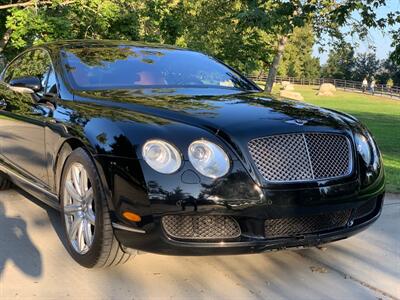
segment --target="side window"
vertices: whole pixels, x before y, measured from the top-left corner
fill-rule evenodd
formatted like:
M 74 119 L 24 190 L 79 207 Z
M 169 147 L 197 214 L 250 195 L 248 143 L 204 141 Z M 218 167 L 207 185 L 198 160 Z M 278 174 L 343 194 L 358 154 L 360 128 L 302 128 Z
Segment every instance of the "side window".
M 46 85 L 42 85 L 45 86 L 44 92 L 47 93 L 57 94 L 57 82 L 55 73 L 53 68 L 51 67 L 50 67 L 47 80 Z
M 18 76 L 18 74 L 22 73 L 21 67 L 20 67 L 23 62 L 29 62 L 32 52 L 28 52 L 23 54 L 11 63 L 5 71 L 4 75 L 3 76 L 4 81 L 8 83 L 13 79 L 18 77 L 22 77 L 23 76 Z
M 51 72 L 51 61 L 48 53 L 43 50 L 38 49 L 26 53 L 21 56 L 10 65 L 4 74 L 4 81 L 8 83 L 12 80 L 23 77 L 37 77 L 41 81 L 43 88 L 43 93 L 47 85 L 49 75 Z

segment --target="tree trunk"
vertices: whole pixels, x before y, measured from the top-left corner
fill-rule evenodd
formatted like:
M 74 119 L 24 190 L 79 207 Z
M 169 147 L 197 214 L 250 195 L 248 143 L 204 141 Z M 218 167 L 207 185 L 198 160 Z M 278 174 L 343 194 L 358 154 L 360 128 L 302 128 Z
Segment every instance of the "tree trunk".
M 3 36 L 0 40 L 0 55 L 3 52 L 10 38 L 12 31 L 11 29 L 7 29 Z
M 275 56 L 272 64 L 269 70 L 267 79 L 265 87 L 265 91 L 270 93 L 272 90 L 273 84 L 275 81 L 278 68 L 280 62 L 287 42 L 288 38 L 287 36 L 283 36 L 279 38 L 277 52 Z

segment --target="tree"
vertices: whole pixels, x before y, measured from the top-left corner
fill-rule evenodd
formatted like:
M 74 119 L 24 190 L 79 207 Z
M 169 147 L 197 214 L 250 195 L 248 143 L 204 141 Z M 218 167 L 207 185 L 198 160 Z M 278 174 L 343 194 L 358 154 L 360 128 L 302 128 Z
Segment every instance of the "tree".
M 375 10 L 379 7 L 385 5 L 386 0 L 358 0 L 336 1 L 295 0 L 291 1 L 269 0 L 247 0 L 247 6 L 245 11 L 241 14 L 242 20 L 247 26 L 262 28 L 275 36 L 276 44 L 276 48 L 275 55 L 269 70 L 268 78 L 266 84 L 266 91 L 271 92 L 278 68 L 289 37 L 293 34 L 294 28 L 303 27 L 307 24 L 310 24 L 319 39 L 324 33 L 336 39 L 341 39 L 342 35 L 339 28 L 344 25 L 350 26 L 351 30 L 350 34 L 359 34 L 361 38 L 367 35 L 369 27 L 384 27 L 386 19 L 376 17 Z M 351 17 L 354 12 L 358 12 L 360 16 L 359 20 Z
M 315 78 L 319 77 L 320 69 L 319 59 L 312 56 L 312 51 L 315 40 L 311 26 L 307 25 L 305 27 L 299 28 L 295 28 L 293 33 L 290 37 L 287 45 L 283 54 L 282 60 L 278 69 L 278 74 L 281 76 L 300 77 L 307 78 Z
M 47 30 L 52 31 L 48 28 L 58 26 L 60 33 L 66 27 L 61 24 L 66 22 L 65 21 L 53 17 L 51 12 L 57 10 L 63 10 L 63 8 L 76 2 L 76 0 L 72 0 L 36 1 L 33 0 L 29 1 L 19 1 L 15 3 L 11 3 L 3 4 L 7 1 L 0 1 L 0 32 L 1 36 L 0 43 L 0 54 L 2 54 L 11 40 L 13 41 L 14 50 L 25 46 L 26 43 L 40 39 L 37 35 L 32 33 L 39 29 L 43 32 Z M 49 12 L 48 19 L 43 19 L 43 14 L 45 11 Z M 23 41 L 22 36 L 28 37 L 27 41 Z M 52 22 L 54 26 L 49 26 Z M 11 54 L 13 51 L 11 48 L 10 50 Z
M 140 9 L 145 5 L 133 0 L 33 0 L 24 2 L 20 2 L 4 5 L 0 5 L 0 33 L 3 34 L 0 44 L 0 53 L 4 52 L 5 56 L 12 57 L 20 50 L 28 46 L 50 41 L 54 40 L 69 39 L 81 39 L 88 38 L 97 39 L 104 38 L 133 39 L 135 40 L 140 39 L 140 25 L 138 21 Z M 1 9 L 13 5 L 5 11 Z
M 194 1 L 172 0 L 150 0 L 146 1 L 130 0 L 27 0 L 30 2 L 19 2 L 12 5 L 6 4 L 7 10 L 1 10 L 2 6 L 0 1 L 0 33 L 3 37 L 3 47 L 0 42 L 0 51 L 10 58 L 27 46 L 60 39 L 77 39 L 81 38 L 100 39 L 125 39 L 159 43 L 174 44 L 205 52 L 216 57 L 241 70 L 248 73 L 264 69 L 272 57 L 273 38 L 262 30 L 257 28 L 241 27 L 238 16 L 243 9 L 243 0 L 204 0 Z
M 145 1 L 135 0 L 0 0 L 0 54 L 12 57 L 22 49 L 28 46 L 59 39 L 76 39 L 80 38 L 101 39 L 124 39 L 173 44 L 190 48 L 208 53 L 247 73 L 252 73 L 269 68 L 267 90 L 270 90 L 282 58 L 283 62 L 279 72 L 310 77 L 318 76 L 318 60 L 312 57 L 310 45 L 314 40 L 322 44 L 321 34 L 327 34 L 337 40 L 343 38 L 339 27 L 346 24 L 351 28 L 350 32 L 365 36 L 367 27 L 382 27 L 385 23 L 385 19 L 377 19 L 375 9 L 385 4 L 385 0 L 295 0 L 291 1 L 273 0 L 149 0 Z M 353 12 L 360 12 L 360 17 L 357 21 L 350 17 Z M 293 42 L 297 44 L 304 52 L 294 50 Z M 296 58 L 302 60 L 297 63 Z
M 389 56 L 391 57 L 387 59 L 382 62 L 378 73 L 377 77 L 380 82 L 387 82 L 390 78 L 395 86 L 400 86 L 400 65 L 398 65 L 390 58 L 393 56 Z
M 390 89 L 393 87 L 394 83 L 392 79 L 390 78 L 389 78 L 386 83 L 386 87 Z
M 377 59 L 375 50 L 369 52 L 357 54 L 355 61 L 355 63 L 353 73 L 353 80 L 360 81 L 362 81 L 366 76 L 371 77 L 376 77 L 377 73 L 380 68 L 380 61 Z
M 396 63 L 399 67 L 400 65 L 400 27 L 396 28 L 398 29 L 392 29 L 391 31 L 392 39 L 392 43 L 391 45 L 394 49 L 395 50 L 391 53 L 390 58 L 395 65 Z M 396 24 L 400 24 L 400 11 L 396 11 L 398 12 L 390 12 L 388 15 L 388 24 L 392 26 Z
M 353 71 L 355 64 L 355 53 L 354 49 L 350 43 L 344 42 L 337 45 L 330 51 L 327 62 L 323 67 L 322 72 L 322 77 L 334 78 L 345 79 L 349 80 L 353 78 Z
M 218 58 L 230 65 L 246 73 L 250 73 L 256 70 L 263 69 L 272 57 L 271 47 L 273 43 L 272 37 L 266 34 L 263 30 L 256 28 L 244 27 L 240 22 L 239 15 L 243 8 L 243 0 L 199 0 L 197 1 L 184 1 L 183 11 L 184 11 L 181 21 L 183 29 L 182 34 L 177 40 L 177 45 L 205 52 Z
M 397 32 L 393 32 L 393 39 L 392 46 L 394 47 L 394 51 L 391 53 L 390 58 L 392 61 L 399 65 L 400 65 L 400 28 Z M 400 17 L 399 19 L 399 24 L 400 22 Z

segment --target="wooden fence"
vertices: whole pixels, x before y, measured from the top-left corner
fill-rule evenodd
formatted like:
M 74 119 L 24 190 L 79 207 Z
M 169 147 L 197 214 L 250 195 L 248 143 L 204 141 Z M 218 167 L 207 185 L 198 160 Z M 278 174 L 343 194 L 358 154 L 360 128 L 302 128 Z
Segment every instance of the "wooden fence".
M 294 84 L 316 86 L 318 86 L 324 83 L 329 83 L 334 84 L 336 88 L 344 90 L 355 91 L 363 92 L 362 82 L 356 81 L 338 79 L 328 78 L 309 79 L 303 78 L 287 77 L 283 77 L 277 76 L 276 81 L 277 83 L 281 83 L 283 81 L 287 81 Z M 376 84 L 374 93 L 378 95 L 383 95 L 389 97 L 396 98 L 400 99 L 400 87 L 398 86 L 389 87 L 383 84 Z M 266 81 L 266 76 L 247 76 L 254 81 Z M 371 93 L 369 87 L 364 91 L 367 93 Z

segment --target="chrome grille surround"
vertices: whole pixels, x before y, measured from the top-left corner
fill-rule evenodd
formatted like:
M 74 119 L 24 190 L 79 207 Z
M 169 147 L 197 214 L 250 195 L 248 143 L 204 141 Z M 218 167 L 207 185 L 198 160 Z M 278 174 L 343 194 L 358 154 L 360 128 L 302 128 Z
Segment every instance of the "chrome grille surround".
M 212 240 L 231 239 L 239 237 L 241 234 L 241 230 L 239 225 L 235 219 L 227 216 L 214 216 L 210 215 L 200 216 L 169 215 L 162 217 L 161 222 L 166 233 L 173 238 L 189 240 Z
M 267 182 L 282 182 L 313 181 L 349 176 L 352 172 L 353 158 L 350 140 L 342 134 L 328 133 L 296 133 L 271 136 L 253 139 L 248 144 L 249 151 L 254 162 L 258 170 Z

